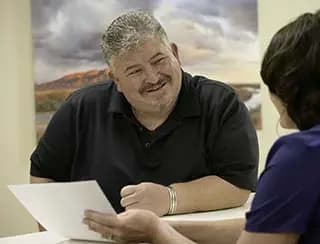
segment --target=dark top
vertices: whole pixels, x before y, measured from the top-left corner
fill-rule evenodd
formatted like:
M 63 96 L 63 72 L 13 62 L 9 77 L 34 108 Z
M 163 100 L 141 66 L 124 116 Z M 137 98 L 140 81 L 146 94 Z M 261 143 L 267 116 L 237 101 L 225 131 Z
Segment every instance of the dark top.
M 230 87 L 222 83 L 198 76 L 193 77 L 187 73 L 183 73 L 182 87 L 175 108 L 167 120 L 152 133 L 137 122 L 133 115 L 131 107 L 123 95 L 117 91 L 115 83 L 111 81 L 79 90 L 72 94 L 54 115 L 31 158 L 31 175 L 38 177 L 50 178 L 56 181 L 72 181 L 96 179 L 102 189 L 117 212 L 124 210 L 120 204 L 120 189 L 129 184 L 137 184 L 141 182 L 152 182 L 165 185 L 180 182 L 185 182 L 209 175 L 216 175 L 237 186 L 243 188 L 253 190 L 256 184 L 258 155 L 258 150 L 256 134 L 245 106 Z
M 250 212 L 247 213 L 247 219 L 246 230 L 250 232 L 276 233 L 283 232 L 299 233 L 301 237 L 298 244 L 320 244 L 320 124 L 308 130 L 285 136 L 276 141 L 269 153 L 267 160 L 266 167 L 258 182 L 257 191 Z

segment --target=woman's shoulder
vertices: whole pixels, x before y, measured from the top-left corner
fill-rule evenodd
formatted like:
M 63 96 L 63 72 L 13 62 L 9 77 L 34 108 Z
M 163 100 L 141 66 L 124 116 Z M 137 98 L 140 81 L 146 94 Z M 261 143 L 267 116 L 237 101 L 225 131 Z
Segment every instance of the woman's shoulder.
M 296 162 L 305 161 L 317 161 L 317 166 L 320 167 L 320 160 L 319 162 L 320 154 L 320 125 L 315 126 L 310 129 L 289 134 L 281 137 L 275 142 L 270 150 L 267 160 L 267 165 L 270 166 L 273 164 Z
M 280 141 L 285 142 L 289 142 L 289 143 L 293 142 L 301 144 L 312 147 L 318 145 L 320 144 L 320 124 L 309 129 L 292 133 L 281 137 L 277 140 Z

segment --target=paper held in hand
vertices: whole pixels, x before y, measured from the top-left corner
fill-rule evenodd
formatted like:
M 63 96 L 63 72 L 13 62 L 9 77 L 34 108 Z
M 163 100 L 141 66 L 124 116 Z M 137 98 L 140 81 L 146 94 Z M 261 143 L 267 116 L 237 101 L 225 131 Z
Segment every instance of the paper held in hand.
M 83 224 L 82 221 L 84 217 L 84 210 L 89 209 L 109 213 L 116 213 L 98 185 L 96 181 L 83 181 L 79 182 L 31 184 L 19 185 L 12 185 L 8 186 L 16 197 L 39 223 L 50 232 L 56 233 L 57 235 L 71 239 L 80 240 L 101 241 L 105 241 L 99 234 L 88 229 L 87 225 Z

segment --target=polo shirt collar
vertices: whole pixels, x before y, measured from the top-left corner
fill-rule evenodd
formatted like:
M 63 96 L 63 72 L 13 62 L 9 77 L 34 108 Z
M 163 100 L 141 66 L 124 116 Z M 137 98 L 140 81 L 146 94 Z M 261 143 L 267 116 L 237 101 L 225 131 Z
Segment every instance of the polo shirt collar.
M 109 112 L 118 113 L 125 115 L 129 115 L 128 116 L 132 114 L 131 106 L 123 94 L 117 90 L 116 85 L 113 80 L 113 85 L 110 100 L 107 111 Z
M 192 87 L 192 82 L 191 84 L 192 77 L 190 74 L 185 72 L 181 69 L 182 75 L 182 82 L 180 92 L 178 98 L 177 103 L 172 113 L 173 117 L 178 116 L 181 118 L 192 117 L 200 115 L 200 108 L 199 97 L 196 93 L 196 89 Z M 108 112 L 120 113 L 130 117 L 133 115 L 132 111 L 131 106 L 123 94 L 117 91 L 115 83 L 113 85 L 113 90 L 108 108 Z
M 188 73 L 187 73 L 182 70 L 182 83 L 181 88 L 177 102 L 176 106 L 173 111 L 173 113 L 176 113 L 179 117 L 184 118 L 189 117 L 200 116 L 200 107 L 199 96 L 197 95 L 195 87 L 192 87 L 192 76 Z

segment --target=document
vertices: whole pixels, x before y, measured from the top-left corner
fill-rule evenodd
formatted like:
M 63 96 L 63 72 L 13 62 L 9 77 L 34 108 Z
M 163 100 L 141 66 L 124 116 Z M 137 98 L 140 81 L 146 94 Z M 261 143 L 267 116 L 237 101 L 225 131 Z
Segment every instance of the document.
M 31 184 L 19 185 L 12 185 L 8 186 L 16 197 L 39 223 L 50 232 L 69 239 L 80 240 L 99 241 L 108 242 L 103 238 L 97 233 L 88 229 L 87 225 L 83 224 L 82 221 L 84 217 L 84 210 L 89 209 L 109 213 L 116 213 L 102 191 L 96 181 L 83 181 L 79 182 Z

